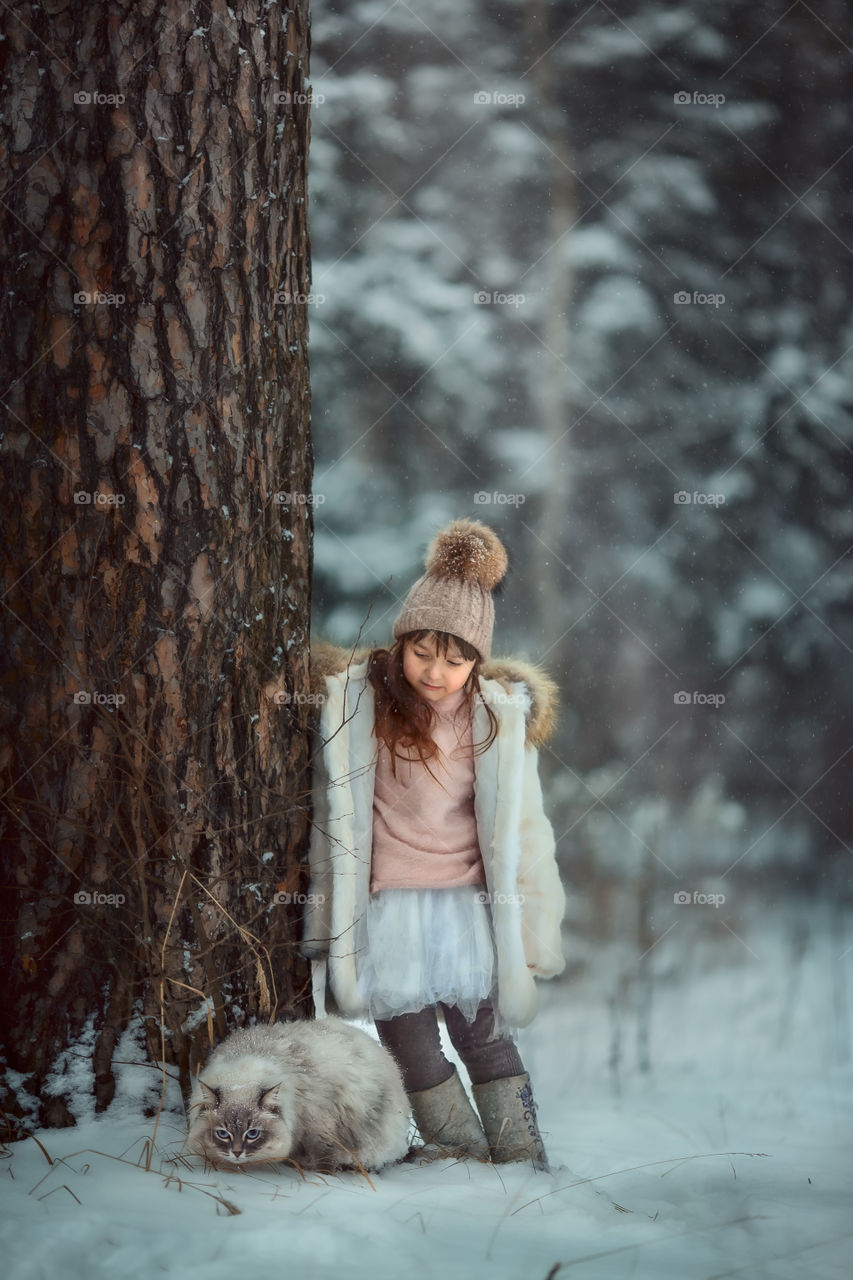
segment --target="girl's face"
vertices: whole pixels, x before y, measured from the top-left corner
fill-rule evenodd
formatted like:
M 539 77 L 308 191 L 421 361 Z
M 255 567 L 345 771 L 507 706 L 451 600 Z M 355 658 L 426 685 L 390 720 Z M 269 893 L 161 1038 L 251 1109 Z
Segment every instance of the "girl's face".
M 410 686 L 426 701 L 434 703 L 461 690 L 465 684 L 475 664 L 475 660 L 467 660 L 462 657 L 455 645 L 451 642 L 444 657 L 440 655 L 434 635 L 428 635 L 417 641 L 405 640 L 403 650 L 403 673 Z

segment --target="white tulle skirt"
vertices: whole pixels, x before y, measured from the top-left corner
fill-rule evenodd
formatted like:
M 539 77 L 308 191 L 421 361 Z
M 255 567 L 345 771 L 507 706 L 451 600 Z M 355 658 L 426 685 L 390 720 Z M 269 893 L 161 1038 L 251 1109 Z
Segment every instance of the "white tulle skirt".
M 441 889 L 388 889 L 370 896 L 366 912 L 357 923 L 355 936 L 359 992 L 372 1018 L 387 1019 L 403 1013 L 414 1012 L 440 1001 L 458 1006 L 468 1022 L 473 1020 L 479 1004 L 492 994 L 495 974 L 495 958 L 490 913 L 482 886 Z

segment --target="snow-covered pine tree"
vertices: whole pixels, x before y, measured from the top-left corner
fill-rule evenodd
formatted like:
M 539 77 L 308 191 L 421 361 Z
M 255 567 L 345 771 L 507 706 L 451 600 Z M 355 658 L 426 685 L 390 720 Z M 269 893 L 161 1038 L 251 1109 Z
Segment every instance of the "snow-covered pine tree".
M 461 7 L 446 0 L 425 12 L 377 4 L 325 6 L 315 28 L 315 67 L 325 102 L 315 115 L 315 260 L 325 299 L 313 328 L 318 486 L 327 495 L 317 545 L 319 612 L 343 639 L 367 613 L 381 636 L 404 545 L 416 572 L 421 548 L 440 520 L 464 511 L 492 519 L 517 554 L 501 617 L 502 640 L 544 655 L 566 694 L 555 758 L 542 762 L 553 779 L 633 766 L 618 794 L 620 814 L 649 793 L 683 803 L 712 776 L 729 795 L 750 799 L 757 834 L 826 772 L 822 781 L 760 848 L 762 859 L 794 855 L 801 824 L 810 850 L 838 851 L 851 832 L 844 790 L 838 783 L 850 734 L 851 698 L 841 679 L 853 642 L 847 613 L 851 535 L 850 321 L 853 231 L 848 191 L 851 55 L 842 0 L 821 6 L 632 0 L 617 5 L 521 0 Z M 681 690 L 725 696 L 725 717 L 673 704 Z M 476 493 L 522 494 L 523 504 L 473 506 Z M 479 304 L 478 291 L 525 296 L 521 305 Z M 562 434 L 548 416 L 565 413 Z

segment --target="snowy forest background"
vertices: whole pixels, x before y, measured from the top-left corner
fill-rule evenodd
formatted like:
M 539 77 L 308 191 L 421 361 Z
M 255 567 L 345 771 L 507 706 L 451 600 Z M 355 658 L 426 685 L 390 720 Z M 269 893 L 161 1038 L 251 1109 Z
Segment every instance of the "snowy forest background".
M 842 0 L 700 5 L 696 0 L 517 0 L 313 2 L 309 206 L 314 279 L 309 300 L 314 453 L 315 633 L 343 643 L 382 642 L 436 529 L 466 513 L 494 524 L 510 550 L 512 570 L 499 603 L 495 649 L 541 662 L 561 686 L 561 722 L 540 764 L 568 896 L 566 974 L 540 986 L 543 1011 L 519 1036 L 554 1166 L 553 1183 L 522 1167 L 444 1161 L 390 1168 L 374 1180 L 300 1178 L 288 1170 L 217 1176 L 186 1161 L 184 1102 L 171 1075 L 166 1103 L 137 1019 L 115 1044 L 115 1096 L 97 1108 L 95 1016 L 55 1064 L 42 1092 L 67 1099 L 78 1125 L 9 1147 L 0 1249 L 13 1280 L 65 1274 L 233 1276 L 235 1266 L 280 1269 L 285 1238 L 290 1269 L 322 1278 L 353 1269 L 379 1280 L 416 1268 L 425 1276 L 667 1277 L 842 1280 L 849 1273 L 851 994 L 850 652 L 853 221 L 850 173 L 853 36 Z M 210 25 L 216 66 L 236 39 L 223 19 Z M 246 790 L 271 822 L 279 818 L 255 780 Z
M 842 4 L 722 3 L 434 3 L 427 11 L 380 1 L 355 5 L 320 3 L 313 10 L 311 188 L 313 297 L 310 305 L 315 465 L 315 630 L 342 642 L 383 641 L 435 528 L 460 513 L 493 522 L 509 547 L 514 568 L 499 605 L 495 648 L 543 662 L 562 687 L 558 737 L 541 762 L 574 912 L 569 944 L 582 967 L 589 936 L 618 940 L 636 958 L 678 925 L 675 955 L 704 938 L 748 962 L 748 901 L 778 907 L 785 894 L 849 885 L 851 487 L 851 52 Z M 725 905 L 710 908 L 693 894 L 725 894 Z M 678 892 L 691 895 L 688 928 Z

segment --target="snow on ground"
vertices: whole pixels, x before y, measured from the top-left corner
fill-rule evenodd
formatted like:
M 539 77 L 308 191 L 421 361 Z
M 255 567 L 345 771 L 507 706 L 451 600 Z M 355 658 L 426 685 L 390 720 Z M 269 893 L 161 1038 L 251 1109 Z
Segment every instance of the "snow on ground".
M 110 1276 L 114 1280 L 170 1275 L 213 1280 L 256 1277 L 478 1278 L 620 1280 L 636 1277 L 711 1280 L 740 1275 L 745 1280 L 833 1280 L 850 1275 L 853 1081 L 849 1052 L 849 988 L 841 979 L 849 962 L 825 908 L 802 903 L 763 921 L 755 910 L 737 950 L 692 951 L 672 937 L 659 943 L 659 969 L 652 991 L 631 984 L 605 949 L 580 978 L 543 987 L 543 1011 L 519 1041 L 537 1093 L 554 1173 L 465 1162 L 402 1165 L 375 1175 L 306 1176 L 285 1168 L 248 1173 L 212 1173 L 180 1156 L 183 1132 L 175 1096 L 160 1122 L 149 1170 L 144 1167 L 154 1121 L 140 1118 L 138 1098 L 150 1092 L 150 1069 L 124 1070 L 111 1111 L 67 1131 L 48 1131 L 8 1149 L 4 1161 L 0 1255 L 8 1280 Z

